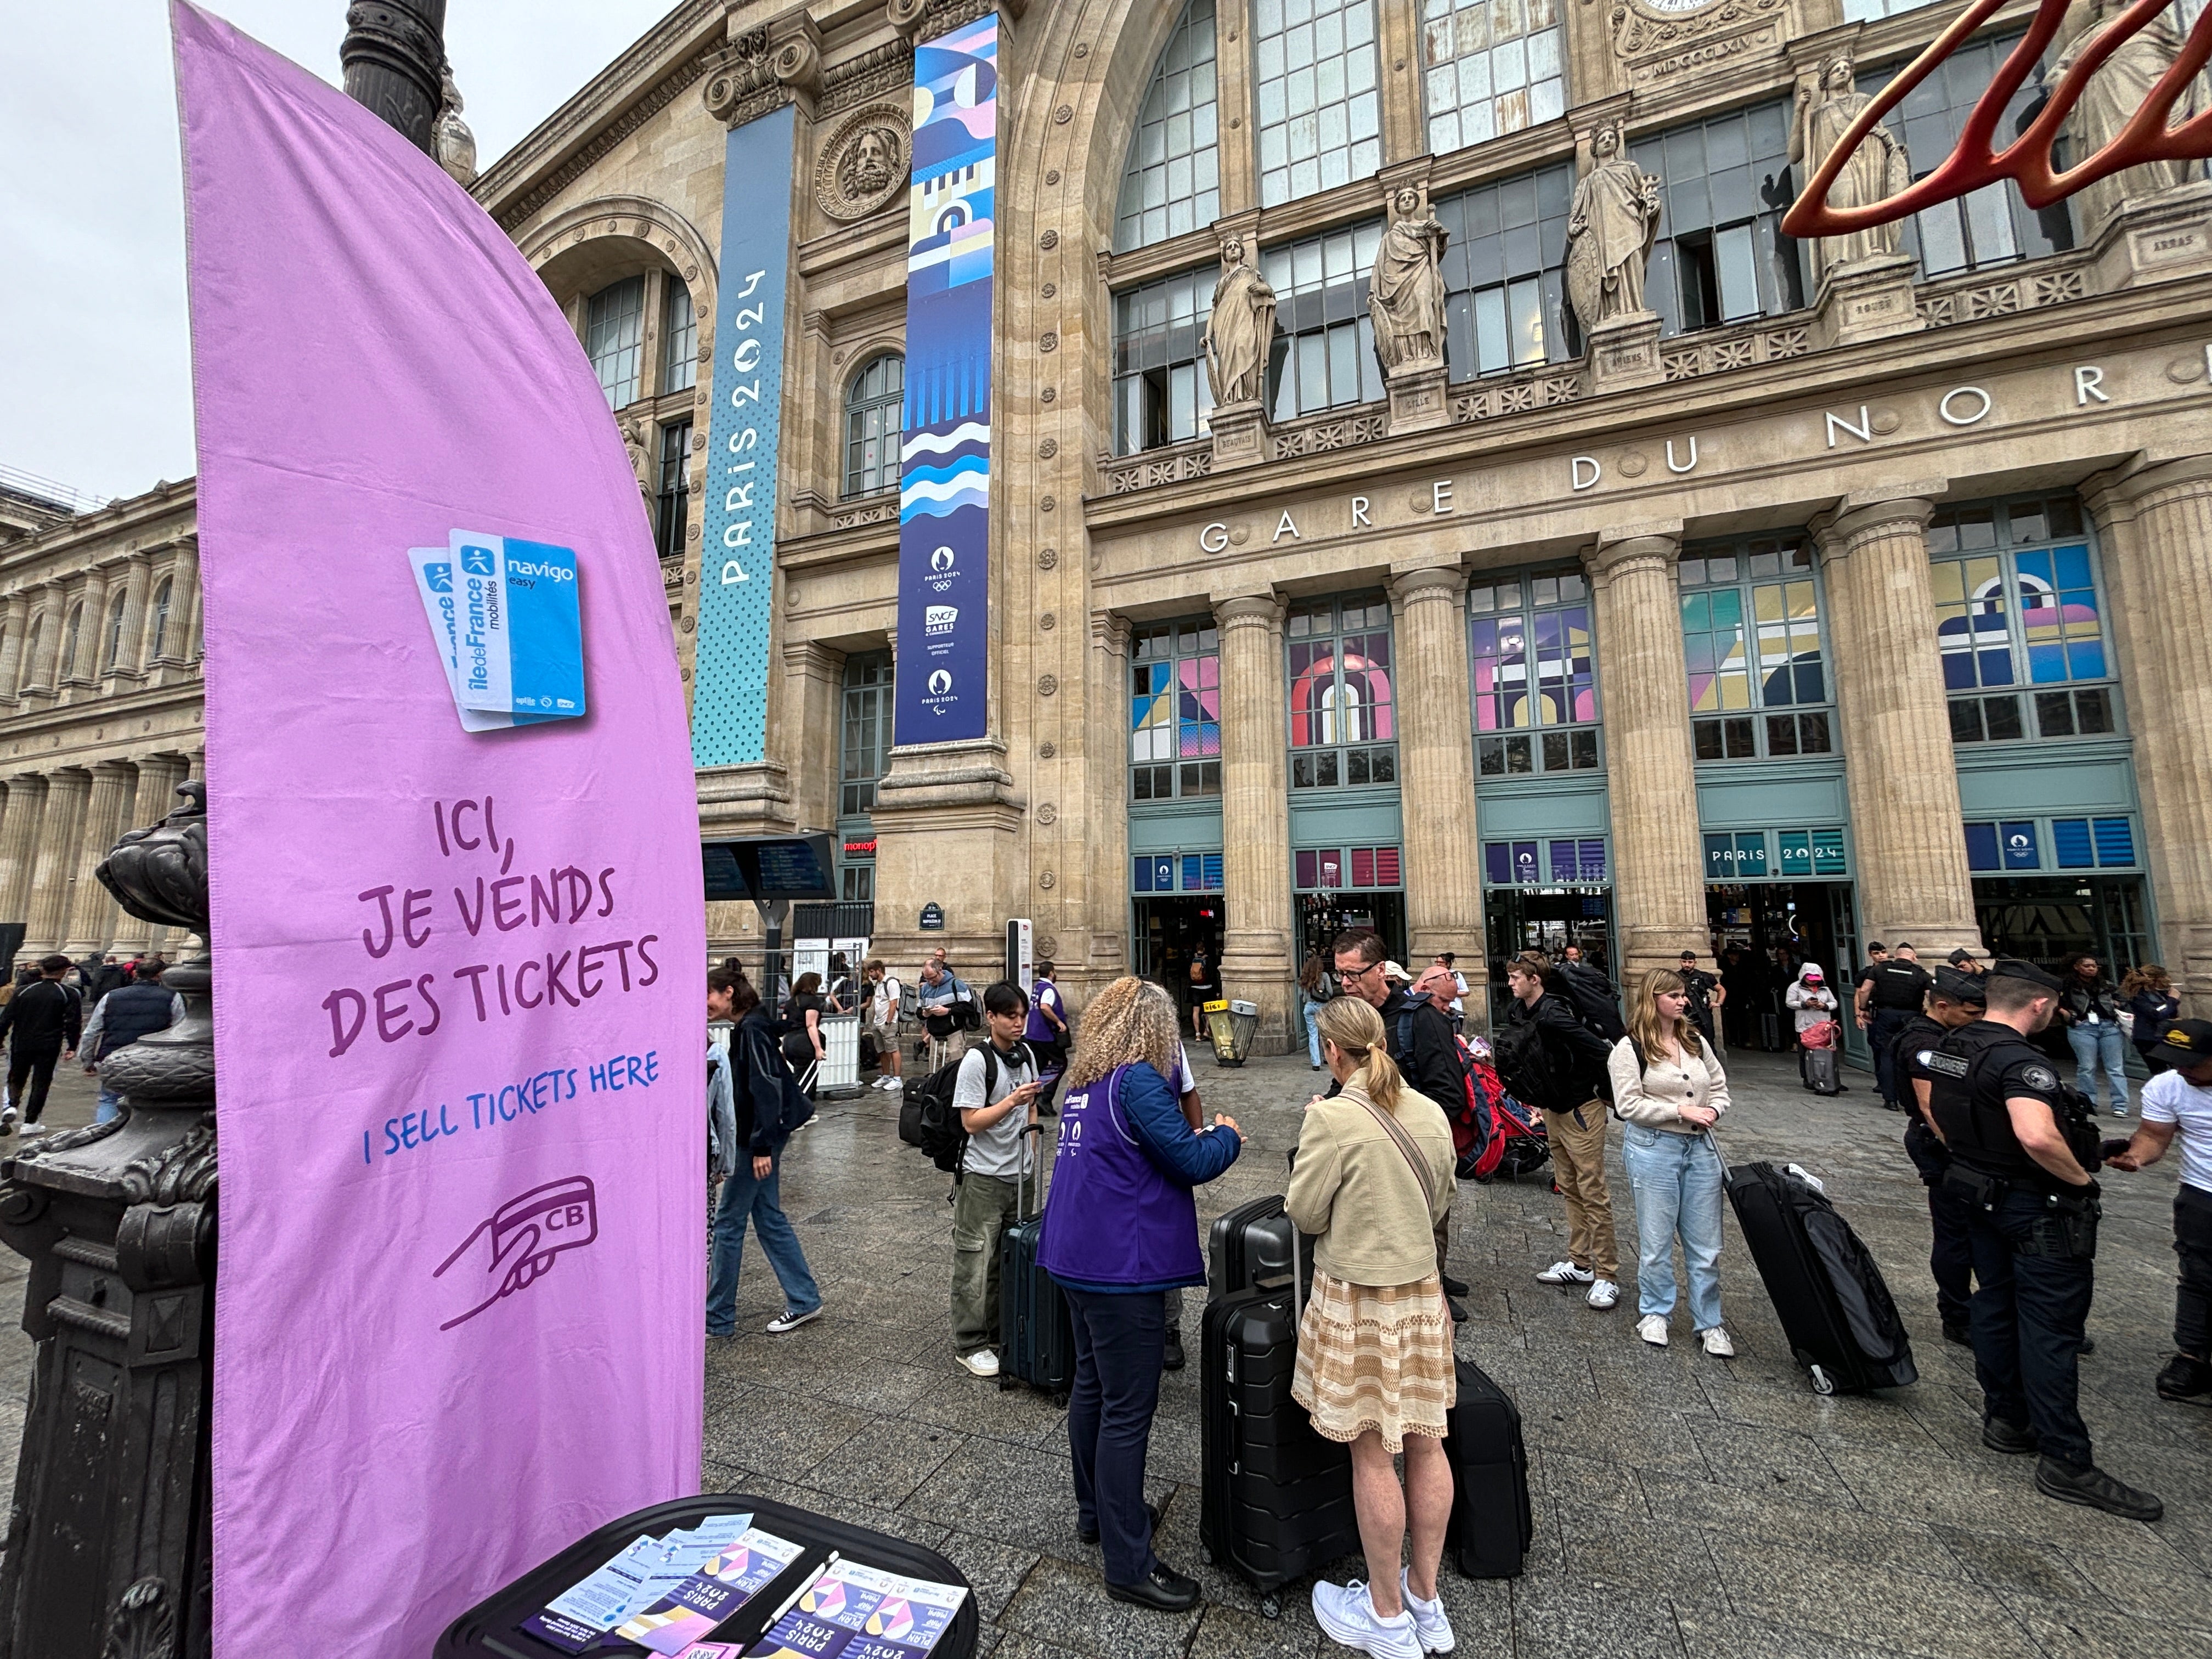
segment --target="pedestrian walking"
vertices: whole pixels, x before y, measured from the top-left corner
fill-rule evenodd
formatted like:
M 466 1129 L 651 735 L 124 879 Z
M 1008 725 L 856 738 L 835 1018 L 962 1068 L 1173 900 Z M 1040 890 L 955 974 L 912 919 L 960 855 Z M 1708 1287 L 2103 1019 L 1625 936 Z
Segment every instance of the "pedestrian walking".
M 2124 1043 L 2114 987 L 2104 975 L 2095 954 L 2084 952 L 2069 957 L 2063 974 L 2059 1016 L 2077 1066 L 2076 1089 L 2094 1103 L 2097 1095 L 2097 1074 L 2100 1067 L 2105 1076 L 2107 1109 L 2115 1118 L 2128 1115 L 2129 1095 L 2124 1065 Z
M 1115 981 L 1088 1005 L 1070 1063 L 1053 1179 L 1043 1216 L 1038 1262 L 1064 1290 L 1073 1321 L 1076 1364 L 1066 1419 L 1079 1539 L 1101 1545 L 1106 1591 L 1114 1599 L 1166 1612 L 1182 1611 L 1198 1601 L 1199 1583 L 1160 1559 L 1153 1547 L 1157 1514 L 1143 1495 L 1151 1427 L 1157 1409 L 1167 1327 L 1164 1293 L 1205 1282 L 1193 1188 L 1218 1177 L 1237 1158 L 1243 1140 L 1234 1121 L 1220 1115 L 1207 1127 L 1194 1130 L 1176 1093 L 1180 1023 L 1171 992 L 1131 975 Z
M 1443 1443 L 1457 1389 L 1451 1322 L 1432 1242 L 1452 1203 L 1455 1153 L 1449 1123 L 1438 1103 L 1407 1085 L 1386 1049 L 1384 1020 L 1364 999 L 1343 997 L 1322 1012 L 1324 1060 L 1340 1091 L 1307 1109 L 1284 1208 L 1300 1231 L 1316 1236 L 1312 1289 L 1299 1326 L 1292 1395 L 1322 1437 L 1350 1444 L 1354 1499 L 1370 1577 L 1342 1586 L 1320 1580 L 1310 1593 L 1314 1613 L 1323 1632 L 1340 1645 L 1385 1659 L 1451 1650 L 1455 1638 L 1436 1580 L 1453 1501 L 1454 1480 Z M 1393 1459 L 1403 1456 L 1403 1487 Z
M 890 975 L 882 959 L 871 957 L 863 965 L 863 1007 L 864 1034 L 872 1038 L 877 1050 L 878 1079 L 872 1086 L 892 1091 L 902 1089 L 900 1040 L 902 984 L 895 975 Z
M 2180 1261 L 2174 1328 L 2175 1354 L 2154 1381 L 2155 1391 L 2165 1401 L 2212 1406 L 2212 1023 L 2197 1018 L 2169 1021 L 2160 1031 L 2159 1056 L 2165 1068 L 2147 1085 L 2142 1096 L 2142 1121 L 2124 1152 L 2107 1161 L 2115 1168 L 2135 1171 L 2162 1158 L 2179 1135 L 2182 1144 L 2182 1174 L 2173 1207 L 2175 1248 Z
M 2167 1024 L 2181 1017 L 2181 1007 L 2166 970 L 2159 963 L 2146 963 L 2130 970 L 2123 977 L 2118 994 L 2120 1023 L 2152 1077 L 2167 1069 L 2167 1062 L 2158 1057 L 2161 1034 Z
M 1692 1331 L 1706 1355 L 1730 1358 L 1735 1351 L 1723 1322 L 1717 1265 L 1723 1238 L 1722 1208 L 1725 1168 L 1711 1130 L 1729 1107 L 1728 1083 L 1717 1050 L 1688 1017 L 1689 992 L 1680 975 L 1657 969 L 1646 973 L 1633 998 L 1626 1036 L 1615 1045 L 1608 1061 L 1615 1110 L 1624 1122 L 1623 1154 L 1635 1200 L 1639 1255 L 1638 1335 L 1650 1346 L 1668 1346 L 1669 1322 L 1678 1296 L 1672 1258 L 1679 1237 L 1686 1266 Z
M 1304 1025 L 1311 1069 L 1317 1072 L 1322 1069 L 1319 1016 L 1330 994 L 1329 964 L 1320 951 L 1310 952 L 1298 978 L 1301 1017 Z
M 950 1303 L 951 1336 L 956 1356 L 974 1376 L 997 1376 L 1000 1340 L 1000 1245 L 1005 1229 L 1017 1219 L 1022 1184 L 1036 1154 L 1023 1130 L 1037 1121 L 1037 1065 L 1021 1039 L 1028 1012 L 1027 999 L 1018 988 L 1001 981 L 985 990 L 983 1004 L 988 1044 L 971 1047 L 959 1061 L 952 1101 L 968 1137 L 955 1191 Z
M 1901 1091 L 1907 1094 L 1910 1119 L 1904 1138 L 1905 1148 L 1927 1189 L 1931 1230 L 1930 1270 L 1936 1286 L 1938 1314 L 1946 1341 L 1971 1347 L 1969 1312 L 1972 1287 L 1972 1255 L 1970 1235 L 1971 1212 L 1959 1191 L 1944 1179 L 1953 1162 L 1950 1151 L 1936 1127 L 1930 1106 L 1934 1077 L 1925 1060 L 1946 1034 L 1984 1018 L 1985 997 L 1980 975 L 1948 967 L 1937 969 L 1923 1012 L 1906 1023 L 1893 1042 L 1893 1062 Z
M 2094 1266 L 2100 1210 L 2095 1178 L 2098 1147 L 2094 1123 L 2076 1123 L 2065 1107 L 2058 1075 L 2026 1036 L 2050 1024 L 2063 988 L 2058 979 L 2032 963 L 2009 959 L 1996 962 L 1984 982 L 1987 1017 L 1948 1034 L 1931 1051 L 1931 1111 L 1954 1160 L 1945 1178 L 1970 1206 L 1969 1235 L 1977 1286 L 1970 1305 L 1972 1338 L 1984 1404 L 1983 1444 L 1999 1454 L 2041 1454 L 2033 1482 L 2043 1495 L 2145 1522 L 2161 1518 L 2162 1503 L 2098 1468 L 2078 1404 L 2078 1363 L 2094 1286 Z
M 826 1048 L 821 1021 L 828 1008 L 819 973 L 810 971 L 800 975 L 793 986 L 786 1012 L 786 1030 L 781 1042 L 783 1057 L 810 1100 L 815 1097 L 822 1066 L 826 1059 Z
M 6 1105 L 0 1108 L 0 1135 L 13 1133 L 20 1113 L 24 1134 L 44 1133 L 40 1120 L 57 1063 L 75 1056 L 82 1035 L 82 1004 L 79 991 L 62 982 L 73 966 L 67 957 L 55 952 L 39 960 L 36 975 L 0 1009 L 0 1035 L 8 1038 L 9 1054 L 6 1083 Z
M 1784 994 L 1785 1005 L 1792 1017 L 1795 1042 L 1799 1056 L 1801 1085 L 1808 1090 L 1814 1086 L 1808 1071 L 1807 1034 L 1823 1025 L 1834 1025 L 1838 1005 L 1837 996 L 1826 983 L 1825 974 L 1819 964 L 1808 961 L 1803 965 Z
M 1913 945 L 1902 942 L 1871 963 L 1863 978 L 1855 1000 L 1856 1022 L 1867 1033 L 1874 1052 L 1877 1084 L 1884 1109 L 1900 1112 L 1904 1109 L 1892 1061 L 1894 1040 L 1905 1024 L 1923 1007 L 1933 979 L 1918 964 Z M 1881 948 L 1878 945 L 1869 946 L 1870 955 Z
M 157 958 L 147 958 L 134 971 L 134 982 L 110 993 L 98 1002 L 83 1029 L 79 1046 L 86 1074 L 98 1075 L 101 1063 L 120 1048 L 182 1019 L 185 1010 L 183 996 L 163 989 L 157 982 L 165 965 Z M 94 1121 L 106 1122 L 121 1115 L 120 1097 L 104 1082 L 100 1082 Z
M 1201 1042 L 1207 1041 L 1209 1034 L 1205 1004 L 1219 998 L 1220 983 L 1217 963 L 1206 943 L 1201 939 L 1194 948 L 1187 972 L 1187 989 L 1193 1039 Z
M 1598 1091 L 1610 1059 L 1610 1044 L 1583 1023 L 1565 993 L 1547 988 L 1543 958 L 1527 952 L 1505 966 L 1508 997 L 1493 1050 L 1500 1078 L 1518 1101 L 1543 1113 L 1555 1174 L 1569 1223 L 1568 1255 L 1536 1275 L 1540 1282 L 1551 1285 L 1589 1285 L 1585 1300 L 1593 1310 L 1609 1310 L 1619 1299 L 1617 1243 L 1604 1158 L 1608 1111 Z
M 775 1023 L 750 982 L 720 968 L 709 972 L 706 1007 L 708 1020 L 733 1022 L 728 1048 L 734 1139 L 741 1152 L 724 1181 L 711 1240 L 705 1326 L 709 1337 L 733 1335 L 745 1227 L 750 1220 L 784 1293 L 786 1310 L 764 1328 L 770 1334 L 783 1334 L 819 1316 L 823 1302 L 793 1228 L 781 1206 L 779 1164 L 790 1134 L 811 1117 L 812 1107 L 782 1058 Z

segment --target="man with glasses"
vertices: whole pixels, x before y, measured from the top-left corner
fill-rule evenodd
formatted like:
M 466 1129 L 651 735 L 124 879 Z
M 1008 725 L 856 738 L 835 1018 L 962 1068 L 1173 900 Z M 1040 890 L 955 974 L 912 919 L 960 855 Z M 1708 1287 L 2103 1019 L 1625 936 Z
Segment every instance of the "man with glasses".
M 1418 995 L 1403 981 L 1394 984 L 1386 971 L 1388 950 L 1379 933 L 1369 928 L 1353 928 L 1338 934 L 1332 948 L 1334 972 L 1340 994 L 1358 997 L 1376 1008 L 1382 1019 L 1387 1049 L 1409 1085 L 1438 1104 L 1449 1116 L 1458 1111 L 1464 1096 L 1464 1077 L 1449 1018 L 1425 991 Z M 1437 1229 L 1439 1272 L 1455 1320 L 1467 1317 L 1455 1298 L 1468 1294 L 1468 1285 L 1443 1270 L 1450 1224 L 1449 1214 Z M 1336 1094 L 1340 1086 L 1333 1084 L 1326 1094 Z

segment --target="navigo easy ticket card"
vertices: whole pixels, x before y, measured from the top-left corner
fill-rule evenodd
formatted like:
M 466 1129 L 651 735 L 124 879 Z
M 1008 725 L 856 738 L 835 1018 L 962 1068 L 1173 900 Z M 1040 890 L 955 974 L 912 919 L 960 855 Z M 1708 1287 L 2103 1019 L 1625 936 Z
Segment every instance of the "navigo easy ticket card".
M 444 666 L 446 678 L 464 730 L 473 733 L 570 717 L 560 714 L 514 716 L 461 707 L 458 669 L 460 630 L 459 611 L 451 555 L 447 546 L 409 549 L 408 556 L 421 600 Z
M 516 716 L 578 717 L 586 712 L 577 562 L 573 549 L 458 529 L 450 534 L 459 636 L 456 665 L 458 701 L 462 708 Z

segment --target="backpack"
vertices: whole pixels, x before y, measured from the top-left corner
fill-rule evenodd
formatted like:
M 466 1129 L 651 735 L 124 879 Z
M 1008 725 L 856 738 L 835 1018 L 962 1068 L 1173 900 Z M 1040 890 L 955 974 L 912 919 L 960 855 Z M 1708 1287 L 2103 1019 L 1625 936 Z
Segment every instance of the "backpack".
M 1519 1117 L 1492 1063 L 1476 1052 L 1464 1037 L 1455 1032 L 1452 1039 L 1460 1071 L 1461 1089 L 1455 1099 L 1440 1102 L 1451 1127 L 1456 1158 L 1455 1177 L 1486 1182 L 1498 1170 L 1511 1134 L 1528 1133 L 1526 1121 Z M 1398 1049 L 1402 1055 L 1410 1050 L 1414 1006 L 1402 1009 L 1397 1018 Z
M 939 1067 L 923 1082 L 904 1091 L 900 1109 L 899 1132 L 902 1141 L 920 1150 L 941 1172 L 959 1172 L 969 1138 L 953 1103 L 959 1068 L 964 1061 L 964 1055 Z M 997 1081 L 999 1061 L 992 1045 L 985 1042 L 977 1049 L 983 1056 L 985 1099 L 988 1103 Z M 1026 1046 L 1017 1043 L 1013 1058 L 1026 1057 Z
M 1206 982 L 1206 970 L 1202 961 L 1194 960 L 1189 966 L 1188 972 L 1189 981 L 1192 984 L 1202 986 Z
M 955 999 L 950 1008 L 955 1030 L 975 1033 L 981 1029 L 982 1024 L 979 1005 L 970 988 L 955 976 Z
M 1620 1012 L 1619 991 L 1603 973 L 1583 963 L 1562 963 L 1558 970 L 1569 992 L 1568 1000 L 1583 1024 L 1613 1045 L 1628 1034 Z
M 1494 1066 L 1504 1087 L 1519 1101 L 1537 1102 L 1557 1097 L 1559 1085 L 1550 1053 L 1543 1041 L 1540 1028 L 1531 1020 L 1523 1024 L 1504 1024 L 1498 1026 L 1493 1040 Z

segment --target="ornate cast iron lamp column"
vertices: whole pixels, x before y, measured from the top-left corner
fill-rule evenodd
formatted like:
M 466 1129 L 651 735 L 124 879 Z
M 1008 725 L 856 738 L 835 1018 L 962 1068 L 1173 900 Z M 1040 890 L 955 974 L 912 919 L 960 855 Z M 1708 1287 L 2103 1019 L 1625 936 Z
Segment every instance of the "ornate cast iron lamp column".
M 355 0 L 347 11 L 347 32 L 339 48 L 346 94 L 367 107 L 421 149 L 435 157 L 445 53 L 442 36 L 447 0 Z
M 0 1158 L 0 1240 L 31 1262 L 22 1325 L 38 1346 L 0 1579 L 0 1659 L 197 1659 L 209 1651 L 209 1401 L 213 1329 L 216 1167 L 210 962 L 204 953 L 170 968 L 161 983 L 185 997 L 184 1020 L 116 1052 L 102 1064 L 102 1078 L 127 1106 L 120 1119 L 54 1134 Z M 205 936 L 209 928 L 204 786 L 193 781 L 177 790 L 185 801 L 160 824 L 125 834 L 95 872 L 130 915 Z

